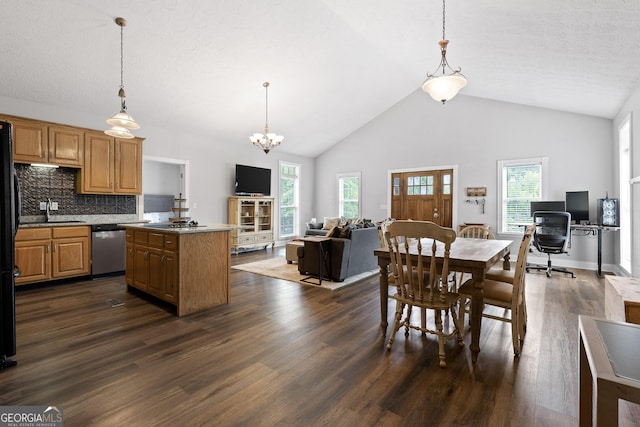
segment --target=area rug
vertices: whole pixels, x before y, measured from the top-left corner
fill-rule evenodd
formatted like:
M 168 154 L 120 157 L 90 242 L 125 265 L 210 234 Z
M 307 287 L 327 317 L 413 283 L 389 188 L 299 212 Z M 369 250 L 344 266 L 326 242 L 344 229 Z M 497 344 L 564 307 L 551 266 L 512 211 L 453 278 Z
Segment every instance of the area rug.
M 315 278 L 310 279 L 312 283 L 302 282 L 301 280 L 309 276 L 300 274 L 298 270 L 297 264 L 288 264 L 283 256 L 270 259 L 232 266 L 231 268 L 289 281 L 301 284 L 334 291 L 349 286 L 378 273 L 378 268 L 363 273 L 346 278 L 343 282 L 335 282 L 324 279 L 322 281 L 322 285 L 313 284 L 319 281 Z

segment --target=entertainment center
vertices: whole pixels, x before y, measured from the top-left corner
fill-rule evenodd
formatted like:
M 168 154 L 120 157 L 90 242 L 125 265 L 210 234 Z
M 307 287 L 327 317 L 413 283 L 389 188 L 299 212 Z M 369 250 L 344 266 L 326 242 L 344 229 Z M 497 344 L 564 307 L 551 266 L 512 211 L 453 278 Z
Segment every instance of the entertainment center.
M 263 168 L 236 164 L 235 189 L 236 195 L 228 198 L 228 223 L 239 226 L 231 231 L 231 250 L 238 254 L 240 249 L 247 249 L 263 247 L 265 249 L 270 244 L 273 248 L 275 244 L 274 233 L 274 198 L 270 197 L 271 175 L 271 170 Z

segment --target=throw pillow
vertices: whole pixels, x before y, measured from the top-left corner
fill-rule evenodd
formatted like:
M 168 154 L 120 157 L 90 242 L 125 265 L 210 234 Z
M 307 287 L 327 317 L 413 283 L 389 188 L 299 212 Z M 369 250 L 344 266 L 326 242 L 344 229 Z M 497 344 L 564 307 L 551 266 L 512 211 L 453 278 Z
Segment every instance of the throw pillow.
M 322 230 L 329 230 L 334 227 L 339 225 L 340 221 L 340 218 L 336 217 L 334 218 L 325 218 L 324 221 Z
M 336 237 L 335 235 L 334 237 L 349 239 L 351 235 L 351 226 L 346 226 L 339 229 L 339 232 Z
M 325 236 L 326 237 L 333 237 L 334 234 L 338 228 L 337 226 L 334 226 L 330 229 L 329 229 Z

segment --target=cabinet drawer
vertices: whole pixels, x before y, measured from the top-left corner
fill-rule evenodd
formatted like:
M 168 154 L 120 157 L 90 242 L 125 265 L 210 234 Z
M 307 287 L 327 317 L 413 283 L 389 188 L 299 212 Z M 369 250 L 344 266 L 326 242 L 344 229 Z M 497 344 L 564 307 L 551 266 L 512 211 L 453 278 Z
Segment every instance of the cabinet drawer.
M 16 237 L 16 241 L 30 240 L 49 239 L 51 236 L 51 228 L 47 227 L 41 228 L 19 228 Z
M 145 244 L 145 246 L 148 242 L 148 233 L 145 231 L 139 230 L 135 230 L 134 233 L 134 242 L 138 244 Z
M 237 243 L 240 245 L 244 244 L 248 244 L 255 243 L 256 241 L 255 236 L 253 235 L 249 236 L 242 236 L 237 239 Z
M 53 238 L 83 237 L 88 237 L 90 233 L 90 228 L 87 226 L 72 226 L 70 227 L 54 227 L 52 230 Z
M 179 238 L 178 235 L 170 234 L 168 234 L 164 236 L 164 248 L 170 250 L 177 250 L 178 246 L 178 242 Z
M 161 248 L 163 247 L 164 239 L 164 235 L 160 233 L 155 233 L 152 232 L 148 233 L 148 245 L 154 247 Z
M 263 242 L 267 241 L 269 242 L 273 240 L 273 235 L 270 233 L 266 233 L 268 234 L 259 234 L 256 236 L 256 240 L 259 242 Z

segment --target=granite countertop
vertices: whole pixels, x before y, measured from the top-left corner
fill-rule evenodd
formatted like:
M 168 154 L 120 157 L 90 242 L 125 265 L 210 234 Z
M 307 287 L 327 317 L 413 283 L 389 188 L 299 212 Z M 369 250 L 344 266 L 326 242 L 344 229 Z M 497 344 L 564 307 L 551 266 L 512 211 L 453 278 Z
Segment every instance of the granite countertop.
M 172 227 L 167 223 L 148 223 L 144 224 L 140 223 L 133 224 L 122 223 L 120 224 L 128 228 L 152 230 L 160 230 L 164 232 L 179 234 L 185 234 L 204 233 L 226 231 L 238 228 L 238 226 L 231 224 L 221 224 L 201 225 L 186 227 Z
M 43 215 L 35 216 L 21 216 L 19 228 L 34 228 L 60 226 L 88 226 L 100 224 L 123 224 L 146 223 L 147 221 L 138 219 L 137 215 L 131 215 L 126 214 L 122 215 L 54 215 L 48 223 Z

